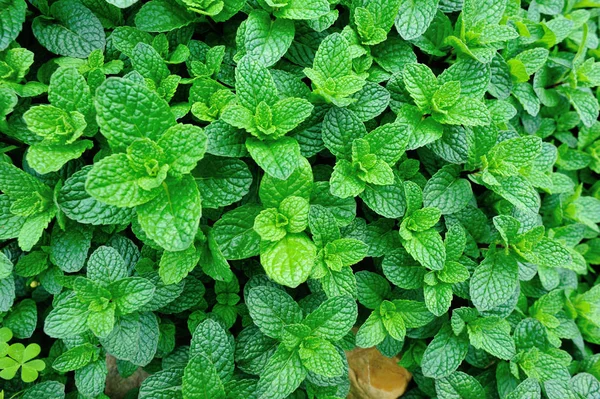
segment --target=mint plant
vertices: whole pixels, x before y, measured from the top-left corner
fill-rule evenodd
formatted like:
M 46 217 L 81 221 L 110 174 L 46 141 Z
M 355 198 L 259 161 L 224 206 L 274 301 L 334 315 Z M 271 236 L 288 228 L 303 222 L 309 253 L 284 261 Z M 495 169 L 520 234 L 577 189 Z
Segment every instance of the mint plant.
M 146 399 L 342 399 L 356 391 L 346 352 L 372 347 L 411 372 L 405 398 L 595 399 L 600 391 L 600 295 L 597 272 L 600 261 L 600 99 L 599 3 L 591 0 L 50 0 L 0 0 L 0 399 L 108 398 L 107 380 L 117 374 L 125 379 L 140 370 L 149 376 L 125 396 Z

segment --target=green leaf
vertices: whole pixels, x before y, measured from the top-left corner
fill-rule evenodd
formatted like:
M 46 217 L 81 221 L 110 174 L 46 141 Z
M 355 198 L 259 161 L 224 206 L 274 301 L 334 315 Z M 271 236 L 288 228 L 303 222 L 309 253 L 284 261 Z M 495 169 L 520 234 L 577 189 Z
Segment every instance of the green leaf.
M 267 67 L 274 65 L 287 51 L 291 44 L 295 34 L 294 23 L 283 19 L 279 19 L 271 20 L 270 16 L 267 12 L 260 10 L 254 10 L 249 15 L 241 32 L 243 36 L 246 57 L 259 62 L 263 65 Z M 285 13 L 285 8 L 278 12 Z M 330 9 L 327 5 L 327 11 Z
M 246 146 L 251 156 L 256 162 L 266 173 L 275 178 L 283 180 L 287 179 L 294 171 L 298 166 L 302 157 L 300 153 L 300 148 L 297 141 L 290 137 L 283 137 L 275 141 L 261 141 L 255 138 L 248 138 L 246 141 Z
M 423 203 L 425 207 L 434 207 L 439 208 L 442 214 L 451 214 L 459 211 L 465 207 L 471 200 L 473 196 L 470 184 L 467 180 L 458 178 L 461 168 L 456 165 L 448 165 L 443 167 L 428 180 L 423 190 Z
M 28 218 L 23 225 L 19 233 L 18 242 L 20 248 L 25 251 L 30 251 L 38 242 L 42 236 L 44 231 L 48 226 L 51 220 L 54 218 L 56 212 L 53 208 L 51 211 L 48 211 L 34 215 Z
M 15 200 L 21 198 L 30 196 L 33 193 L 38 193 L 43 196 L 49 196 L 50 192 L 49 188 L 39 180 L 26 172 L 6 162 L 0 162 L 0 188 L 10 199 Z
M 492 25 L 498 24 L 507 6 L 507 0 L 502 0 L 498 1 L 490 0 L 479 1 L 473 0 L 465 0 L 463 7 L 462 17 L 467 31 L 472 30 L 477 24 Z
M 89 343 L 86 343 L 75 347 L 63 353 L 54 360 L 52 367 L 56 370 L 63 373 L 80 369 L 89 363 L 98 356 L 97 348 L 93 345 Z
M 330 268 L 338 271 L 345 266 L 351 266 L 361 261 L 367 254 L 369 246 L 361 241 L 350 238 L 345 238 L 332 241 L 325 245 L 324 252 L 325 261 Z
M 327 78 L 337 78 L 347 76 L 350 72 L 352 68 L 351 60 L 348 56 L 348 43 L 344 37 L 341 34 L 335 33 L 326 37 L 321 43 L 315 55 L 313 66 L 315 71 Z
M 282 201 L 286 198 L 293 196 L 309 199 L 313 185 L 313 178 L 312 167 L 306 158 L 301 158 L 299 166 L 294 171 L 287 179 L 283 180 L 266 175 L 262 179 L 260 183 L 259 196 L 264 206 L 270 208 L 278 208 Z
M 270 359 L 265 368 L 261 371 L 257 391 L 259 397 L 264 398 L 272 397 L 273 398 L 284 398 L 296 390 L 296 389 L 307 376 L 307 371 L 302 362 L 297 350 L 289 350 L 283 345 L 279 345 L 276 351 Z
M 565 91 L 571 103 L 577 112 L 585 126 L 590 127 L 596 122 L 599 114 L 599 106 L 597 98 L 592 93 L 575 89 L 565 90 Z
M 395 25 L 398 32 L 404 40 L 409 40 L 417 38 L 425 33 L 432 21 L 437 11 L 439 0 L 428 0 L 420 2 L 412 0 L 402 0 L 398 14 L 395 21 Z
M 333 154 L 339 158 L 344 158 L 350 161 L 352 154 L 352 144 L 355 139 L 363 138 L 367 133 L 365 126 L 355 113 L 347 109 L 334 107 L 325 115 L 322 132 L 325 145 Z
M 303 324 L 311 328 L 313 335 L 331 341 L 340 341 L 348 332 L 353 326 L 356 320 L 358 310 L 354 299 L 347 296 L 336 296 L 325 301 L 315 310 L 306 317 Z
M 439 283 L 436 285 L 431 286 L 427 285 L 423 287 L 425 303 L 427 305 L 427 309 L 436 316 L 441 316 L 449 310 L 453 296 L 452 288 L 449 284 Z
M 161 190 L 156 186 L 152 188 L 146 187 L 144 183 L 148 178 L 148 173 L 144 170 L 133 168 L 127 155 L 122 153 L 107 156 L 95 164 L 88 173 L 85 185 L 86 191 L 96 200 L 117 207 L 132 207 L 146 203 L 159 195 Z
M 278 136 L 282 135 L 294 129 L 302 122 L 310 116 L 314 106 L 307 100 L 293 97 L 289 97 L 279 101 L 273 105 L 272 111 L 273 115 L 273 124 L 276 128 L 275 134 Z
M 423 64 L 408 64 L 405 68 L 402 75 L 406 89 L 419 109 L 424 113 L 430 113 L 431 109 L 430 102 L 439 86 L 436 76 L 433 73 L 430 68 Z
M 475 399 L 485 397 L 485 392 L 479 381 L 473 377 L 465 373 L 457 371 L 442 379 L 436 380 L 435 388 L 439 399 L 445 399 L 454 398 Z
M 496 164 L 509 163 L 519 168 L 531 164 L 540 154 L 542 147 L 542 141 L 537 136 L 523 136 L 502 141 L 493 147 L 489 153 L 489 158 Z
M 366 185 L 364 190 L 359 196 L 371 210 L 384 217 L 391 218 L 399 218 L 404 216 L 406 208 L 406 201 L 404 197 L 404 188 L 400 181 L 399 177 L 395 174 L 395 179 L 393 184 L 387 185 Z
M 485 104 L 479 100 L 471 98 L 465 97 L 464 98 L 454 104 L 454 105 L 447 109 L 445 114 L 435 113 L 434 118 L 440 123 L 452 125 L 477 126 L 483 126 L 491 124 L 491 116 L 489 111 Z
M 308 370 L 319 375 L 326 377 L 336 377 L 344 374 L 344 364 L 338 351 L 331 343 L 324 339 L 315 337 L 307 337 L 302 343 L 298 351 L 303 366 Z
M 209 362 L 213 365 L 218 376 L 224 382 L 230 379 L 234 370 L 234 347 L 232 338 L 219 323 L 211 319 L 207 319 L 198 325 L 194 331 L 190 345 L 190 357 L 201 355 L 206 356 Z
M 246 299 L 249 312 L 254 322 L 265 335 L 277 339 L 281 339 L 284 327 L 287 325 L 299 323 L 302 319 L 302 313 L 300 308 L 292 298 L 282 290 L 268 286 L 262 286 L 251 289 Z
M 50 260 L 62 270 L 68 272 L 75 272 L 81 270 L 85 263 L 91 244 L 92 235 L 91 231 L 80 225 L 74 225 L 63 231 L 58 228 L 54 228 L 52 232 L 51 250 L 50 255 Z
M 117 250 L 111 247 L 101 246 L 90 255 L 87 265 L 87 274 L 88 278 L 105 286 L 127 277 L 128 273 L 126 265 L 122 257 Z
M 452 374 L 456 370 L 467 355 L 468 347 L 468 341 L 462 336 L 455 336 L 450 328 L 444 328 L 438 332 L 434 338 L 427 347 L 423 355 L 421 367 L 424 376 L 438 379 L 446 377 Z
M 438 78 L 439 84 L 444 84 L 452 81 L 456 81 L 460 82 L 460 95 L 480 99 L 488 89 L 491 78 L 491 68 L 487 65 L 483 65 L 477 61 L 470 58 L 462 58 L 441 73 Z
M 376 345 L 382 342 L 388 334 L 384 325 L 381 317 L 377 311 L 373 311 L 364 323 L 360 327 L 356 334 L 356 346 L 363 348 L 368 348 Z
M 145 78 L 154 81 L 154 83 L 158 85 L 162 81 L 170 75 L 170 72 L 161 56 L 153 47 L 146 43 L 140 42 L 133 49 L 129 55 L 134 68 L 138 72 Z
M 439 233 L 430 229 L 429 230 L 414 232 L 410 240 L 403 240 L 405 248 L 410 255 L 422 265 L 432 270 L 442 270 L 446 257 L 446 251 L 441 237 Z
M 112 31 L 111 38 L 112 42 L 116 49 L 128 57 L 130 56 L 138 43 L 152 44 L 152 36 L 149 34 L 134 27 L 124 26 L 118 26 Z
M 115 322 L 115 309 L 116 307 L 114 303 L 109 303 L 105 308 L 98 311 L 91 312 L 87 319 L 87 326 L 97 338 L 106 338 L 113 330 Z
M 510 394 L 506 396 L 506 399 L 522 399 L 520 398 L 529 399 L 536 399 L 541 397 L 541 391 L 540 386 L 537 380 L 533 378 L 527 378 L 516 387 Z
M 135 23 L 138 28 L 147 32 L 166 32 L 187 26 L 195 20 L 194 15 L 181 6 L 176 3 L 169 2 L 168 0 L 153 0 L 144 4 L 137 13 L 135 17 Z
M 499 185 L 498 187 L 493 187 L 493 190 L 498 194 L 518 208 L 533 213 L 538 213 L 541 202 L 539 194 L 527 179 L 520 175 L 512 176 L 497 178 Z
M 220 399 L 225 399 L 226 396 L 223 384 L 216 371 L 214 364 L 204 354 L 197 354 L 191 358 L 184 371 L 181 389 L 182 389 L 183 398 L 195 398 L 202 397 Z
M 279 211 L 287 220 L 287 224 L 285 227 L 286 231 L 292 233 L 299 233 L 304 231 L 308 226 L 308 220 L 310 205 L 307 199 L 300 197 L 292 196 L 283 200 L 279 206 Z
M 164 150 L 166 163 L 169 164 L 169 172 L 175 175 L 190 173 L 195 167 L 198 161 L 203 158 L 207 148 L 207 137 L 200 127 L 188 124 L 178 124 L 168 128 L 156 143 Z
M 83 395 L 87 395 L 91 397 L 101 395 L 105 388 L 106 384 L 106 380 L 108 373 L 106 363 L 102 358 L 86 365 L 75 371 L 75 383 L 79 392 Z
M 511 327 L 507 321 L 496 317 L 488 317 L 486 318 L 480 318 L 468 324 L 468 329 L 470 344 L 478 349 L 482 349 L 494 356 L 505 360 L 509 360 L 515 356 L 516 352 L 514 341 L 510 335 Z
M 391 288 L 387 280 L 383 277 L 375 273 L 367 271 L 361 271 L 356 273 L 357 286 L 358 290 L 358 299 L 362 305 L 370 309 L 375 309 L 379 308 L 380 304 L 391 295 Z
M 396 307 L 396 312 L 401 315 L 407 328 L 419 328 L 427 325 L 435 319 L 434 315 L 430 313 L 423 302 L 411 300 L 394 300 L 393 302 Z
M 233 274 L 227 261 L 221 252 L 214 238 L 212 229 L 208 231 L 207 240 L 207 244 L 202 248 L 202 252 L 200 258 L 200 262 L 203 271 L 217 281 L 231 281 L 233 277 Z
M 316 256 L 316 247 L 312 241 L 303 234 L 288 234 L 278 242 L 268 243 L 261 243 L 260 258 L 262 264 L 268 276 L 276 282 L 280 284 L 294 288 L 307 280 L 313 268 Z
M 106 40 L 103 27 L 96 15 L 81 3 L 75 0 L 61 0 L 52 4 L 49 11 L 52 17 L 42 16 L 36 17 L 32 24 L 33 33 L 39 42 L 50 51 L 59 55 L 80 58 L 87 58 L 93 50 L 104 50 Z
M 323 16 L 331 10 L 328 2 L 324 0 L 288 0 L 284 6 L 275 10 L 274 15 L 279 18 L 284 18 L 298 20 L 313 20 Z
M 151 300 L 156 288 L 151 282 L 146 279 L 138 277 L 130 277 L 128 278 L 122 279 L 110 284 L 108 288 L 112 295 L 112 300 L 115 304 L 118 311 L 122 314 L 126 314 L 134 312 Z
M 150 201 L 137 207 L 138 219 L 143 230 L 150 238 L 167 250 L 172 251 L 181 251 L 189 247 L 192 243 L 197 231 L 202 209 L 200 195 L 194 179 L 186 174 L 181 181 L 168 180 L 161 185 L 159 195 Z
M 277 88 L 269 71 L 264 65 L 250 57 L 244 57 L 239 62 L 235 72 L 236 82 L 236 94 L 240 105 L 248 109 L 254 114 L 259 104 L 263 102 L 270 106 L 276 103 L 278 99 L 277 92 Z
M 200 257 L 197 253 L 196 249 L 193 244 L 183 251 L 171 252 L 165 251 L 160 259 L 159 268 L 159 274 L 162 281 L 167 285 L 176 284 L 183 280 L 195 267 L 198 263 Z
M 38 144 L 31 146 L 27 154 L 27 160 L 30 166 L 39 173 L 44 174 L 58 171 L 69 161 L 80 158 L 85 151 L 93 147 L 93 143 L 88 140 L 82 140 L 70 144 L 52 145 L 48 145 Z
M 30 338 L 33 334 L 36 328 L 38 316 L 36 303 L 30 299 L 25 299 L 16 304 L 4 319 L 2 324 L 13 332 L 14 338 L 23 339 Z
M 51 337 L 60 338 L 72 337 L 82 333 L 87 330 L 86 322 L 88 314 L 88 305 L 80 302 L 73 292 L 61 296 L 60 302 L 56 303 L 53 309 L 46 317 L 44 327 L 44 332 Z
M 511 256 L 498 252 L 493 254 L 488 255 L 475 270 L 470 281 L 470 291 L 471 299 L 478 310 L 483 311 L 492 309 L 508 300 L 513 295 L 518 283 L 518 266 L 516 260 Z
M 95 200 L 85 189 L 85 183 L 92 166 L 90 165 L 83 168 L 69 177 L 60 189 L 57 200 L 59 206 L 61 210 L 67 217 L 80 223 L 96 225 L 121 224 L 128 223 L 133 214 L 133 210 L 128 208 L 120 208 Z
M 220 250 L 225 258 L 230 260 L 239 259 L 245 259 L 259 254 L 260 240 L 260 236 L 254 231 L 253 227 L 255 219 L 262 209 L 262 207 L 252 204 L 238 207 L 226 213 L 214 224 L 213 235 L 216 242 Z
M 154 398 L 159 399 L 182 398 L 181 393 L 182 378 L 184 370 L 182 366 L 177 367 L 173 367 L 159 371 L 145 379 L 140 388 L 139 395 L 140 398 Z
M 128 361 L 139 366 L 145 366 L 153 359 L 157 348 L 159 337 L 159 326 L 156 316 L 150 312 L 144 313 L 134 313 L 122 316 L 118 320 L 110 334 L 105 338 L 101 338 L 100 342 L 105 349 L 119 359 Z
M 175 120 L 166 102 L 155 92 L 142 85 L 127 79 L 117 78 L 108 78 L 97 90 L 95 101 L 95 105 L 98 116 L 98 124 L 102 133 L 107 139 L 113 150 L 118 151 L 124 151 L 131 143 L 137 139 L 146 137 L 156 142 L 170 126 L 175 125 Z
M 23 399 L 50 398 L 63 399 L 65 396 L 65 386 L 57 381 L 45 381 L 34 385 L 29 388 L 24 392 Z
M 5 8 L 0 12 L 0 24 L 3 28 L 2 33 L 0 36 L 0 51 L 4 51 L 12 41 L 16 39 L 22 29 L 22 25 L 25 21 L 25 17 L 27 6 L 24 0 L 12 0 L 4 5 Z
M 31 277 L 35 276 L 39 274 L 43 271 L 48 268 L 48 255 L 41 251 L 34 251 L 23 256 L 19 259 L 15 266 L 14 271 L 17 275 L 24 277 Z
M 13 264 L 11 260 L 3 253 L 0 252 L 0 279 L 4 279 L 10 276 L 12 272 L 13 268 Z
M 357 196 L 363 192 L 367 184 L 357 176 L 356 171 L 352 163 L 341 158 L 336 164 L 330 181 L 330 190 L 333 195 L 340 198 L 345 198 Z
M 260 235 L 262 240 L 273 241 L 278 241 L 284 238 L 286 234 L 286 228 L 289 222 L 285 215 L 281 214 L 274 208 L 270 208 L 262 211 L 256 218 L 254 222 L 254 230 Z
M 381 305 L 379 311 L 382 317 L 382 321 L 386 331 L 394 339 L 399 341 L 403 341 L 405 337 L 406 333 L 406 327 L 403 319 L 401 314 L 397 312 L 394 304 L 388 301 L 384 301 Z

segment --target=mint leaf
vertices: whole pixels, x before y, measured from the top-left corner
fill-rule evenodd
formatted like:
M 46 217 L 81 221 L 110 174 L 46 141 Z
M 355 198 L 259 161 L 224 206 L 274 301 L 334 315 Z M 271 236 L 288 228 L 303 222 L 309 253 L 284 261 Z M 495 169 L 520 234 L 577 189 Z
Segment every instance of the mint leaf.
M 339 296 L 331 298 L 320 304 L 318 308 L 309 314 L 305 319 L 303 323 L 312 329 L 312 334 L 330 341 L 338 341 L 342 339 L 352 327 L 356 321 L 357 313 L 357 309 L 355 301 L 351 297 L 345 296 Z
M 191 176 L 187 175 L 180 181 L 166 181 L 160 188 L 159 194 L 152 200 L 136 208 L 140 225 L 148 236 L 164 248 L 171 251 L 180 251 L 189 247 L 193 241 L 201 214 L 201 201 L 199 192 L 196 184 Z
M 167 129 L 175 124 L 174 118 L 165 101 L 159 98 L 157 94 L 146 87 L 126 79 L 113 78 L 106 80 L 98 89 L 95 104 L 98 115 L 98 124 L 102 133 L 107 139 L 112 148 L 116 151 L 122 151 L 136 139 L 146 137 L 152 140 L 157 141 Z
M 323 0 L 309 0 L 305 1 L 295 0 L 288 0 L 284 6 L 275 10 L 274 15 L 279 18 L 295 19 L 300 20 L 313 20 L 323 16 L 330 11 L 329 3 Z
M 194 16 L 183 7 L 164 0 L 152 0 L 142 6 L 135 16 L 135 23 L 138 28 L 147 32 L 166 32 L 187 26 L 194 21 Z
M 284 285 L 294 288 L 300 284 L 307 280 L 312 270 L 316 256 L 316 248 L 312 241 L 302 234 L 288 234 L 278 242 L 261 244 L 260 254 L 261 262 L 268 276 L 278 283 Z
M 283 137 L 275 141 L 263 141 L 253 138 L 247 138 L 246 145 L 248 151 L 257 164 L 267 173 L 273 177 L 282 180 L 287 179 L 294 171 L 298 166 L 301 161 L 300 149 L 296 140 L 290 137 Z
M 257 388 L 257 393 L 263 397 L 267 397 L 272 392 L 277 392 L 276 397 L 285 397 L 295 391 L 296 389 L 306 377 L 307 371 L 303 364 L 299 354 L 297 350 L 289 350 L 282 345 L 280 345 L 275 352 L 264 369 L 262 370 Z
M 415 39 L 424 34 L 435 16 L 439 0 L 428 0 L 421 3 L 418 3 L 412 0 L 402 0 L 395 23 L 396 29 L 403 39 L 408 40 Z
M 243 41 L 245 48 L 245 54 L 250 58 L 259 62 L 265 66 L 271 66 L 281 59 L 291 45 L 295 31 L 293 22 L 282 19 L 271 20 L 270 16 L 267 12 L 256 10 L 250 14 L 245 22 L 243 30 Z M 285 6 L 279 13 L 285 14 Z M 288 11 L 287 15 L 290 15 Z
M 475 270 L 471 279 L 470 289 L 471 299 L 478 310 L 482 311 L 491 309 L 505 302 L 510 298 L 517 286 L 518 282 L 518 266 L 516 260 L 511 256 L 499 252 L 486 257 L 484 260 Z
M 25 20 L 25 14 L 27 7 L 26 3 L 21 0 L 13 0 L 6 3 L 2 12 L 0 12 L 0 23 L 3 27 L 3 33 L 0 37 L 0 52 L 6 49 L 12 41 L 16 39 L 22 28 L 22 25 Z
M 279 289 L 267 286 L 262 286 L 251 289 L 247 298 L 249 312 L 254 322 L 264 334 L 273 338 L 280 339 L 283 332 L 283 328 L 287 325 L 298 323 L 302 320 L 302 313 L 299 307 L 292 298 L 283 291 Z
M 511 327 L 507 321 L 493 317 L 487 318 L 480 318 L 468 324 L 469 339 L 471 344 L 478 349 L 482 349 L 494 356 L 506 360 L 510 360 L 516 353 L 514 341 L 510 335 Z
M 87 58 L 93 50 L 103 50 L 106 42 L 104 30 L 101 23 L 95 14 L 81 3 L 75 0 L 60 0 L 50 6 L 50 13 L 51 17 L 43 16 L 36 17 L 32 24 L 33 33 L 40 43 L 50 51 L 56 54 L 66 56 L 78 58 Z
M 456 370 L 467 354 L 468 348 L 468 341 L 464 338 L 460 336 L 456 336 L 448 329 L 442 329 L 429 344 L 424 352 L 421 366 L 424 375 L 431 378 L 443 378 L 449 376 Z
M 439 170 L 426 184 L 423 191 L 423 202 L 425 207 L 437 207 L 444 214 L 452 214 L 464 208 L 470 201 L 472 197 L 472 192 L 470 184 L 467 180 L 458 178 L 461 169 L 453 165 L 448 165 Z

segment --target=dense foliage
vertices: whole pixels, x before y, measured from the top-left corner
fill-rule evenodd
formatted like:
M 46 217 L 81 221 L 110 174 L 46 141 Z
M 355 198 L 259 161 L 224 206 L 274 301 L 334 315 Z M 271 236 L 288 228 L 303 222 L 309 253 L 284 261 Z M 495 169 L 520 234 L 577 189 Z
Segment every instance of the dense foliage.
M 0 383 L 5 399 L 105 398 L 106 354 L 116 357 L 118 373 L 128 377 L 141 366 L 152 375 L 130 397 L 165 399 L 330 399 L 346 397 L 350 388 L 345 350 L 376 346 L 385 356 L 401 355 L 400 363 L 415 375 L 406 398 L 524 398 L 572 399 L 600 398 L 600 353 L 600 286 L 593 265 L 600 263 L 600 125 L 598 115 L 600 1 L 591 0 L 149 0 L 0 0 Z

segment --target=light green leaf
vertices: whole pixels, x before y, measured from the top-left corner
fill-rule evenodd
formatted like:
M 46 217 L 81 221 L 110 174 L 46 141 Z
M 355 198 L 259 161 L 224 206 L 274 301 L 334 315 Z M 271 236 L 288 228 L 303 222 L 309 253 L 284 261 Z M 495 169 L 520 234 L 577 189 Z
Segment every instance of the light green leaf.
M 423 190 L 423 203 L 425 207 L 435 207 L 441 210 L 441 214 L 451 214 L 459 211 L 465 207 L 471 200 L 473 195 L 470 183 L 467 180 L 458 178 L 462 169 L 456 165 L 448 165 L 443 167 L 428 180 Z
M 316 247 L 312 241 L 304 234 L 289 234 L 278 242 L 261 244 L 260 257 L 261 262 L 268 276 L 278 283 L 284 285 L 294 288 L 307 280 L 313 268 L 316 256 Z
M 518 266 L 516 261 L 512 256 L 497 252 L 486 257 L 475 270 L 470 281 L 470 291 L 471 299 L 478 310 L 483 311 L 492 309 L 508 300 L 513 295 L 518 283 Z
M 117 78 L 109 78 L 99 87 L 96 93 L 95 104 L 98 115 L 98 124 L 102 133 L 107 139 L 113 150 L 122 151 L 137 139 L 146 137 L 156 142 L 167 129 L 175 124 L 175 120 L 166 102 L 159 97 L 157 93 L 142 85 L 127 79 Z
M 283 180 L 287 179 L 294 171 L 298 166 L 302 157 L 300 153 L 300 148 L 297 141 L 290 137 L 283 137 L 275 141 L 261 141 L 255 138 L 248 138 L 246 141 L 246 146 L 251 156 L 256 162 L 266 173 L 275 178 Z
M 287 51 L 291 44 L 294 37 L 295 31 L 293 22 L 282 19 L 271 20 L 270 16 L 267 12 L 260 10 L 254 10 L 248 17 L 244 24 L 242 32 L 244 36 L 245 55 L 250 58 L 261 63 L 267 67 L 274 65 Z M 285 12 L 285 7 L 279 12 Z M 330 7 L 327 6 L 327 12 Z
M 467 355 L 468 347 L 468 341 L 462 336 L 455 336 L 450 328 L 444 328 L 438 332 L 434 338 L 429 344 L 424 352 L 421 365 L 423 373 L 426 377 L 439 379 L 446 377 L 453 373 L 459 366 Z
M 400 3 L 400 9 L 396 18 L 395 25 L 398 32 L 404 40 L 408 40 L 415 39 L 424 34 L 431 23 L 437 11 L 439 0 L 427 0 L 423 1 L 407 0 L 402 0 Z
M 160 193 L 152 200 L 136 208 L 140 224 L 145 233 L 153 240 L 167 250 L 172 251 L 183 251 L 191 245 L 198 229 L 198 225 L 202 211 L 200 195 L 194 179 L 186 174 L 181 181 L 167 180 L 160 188 Z

